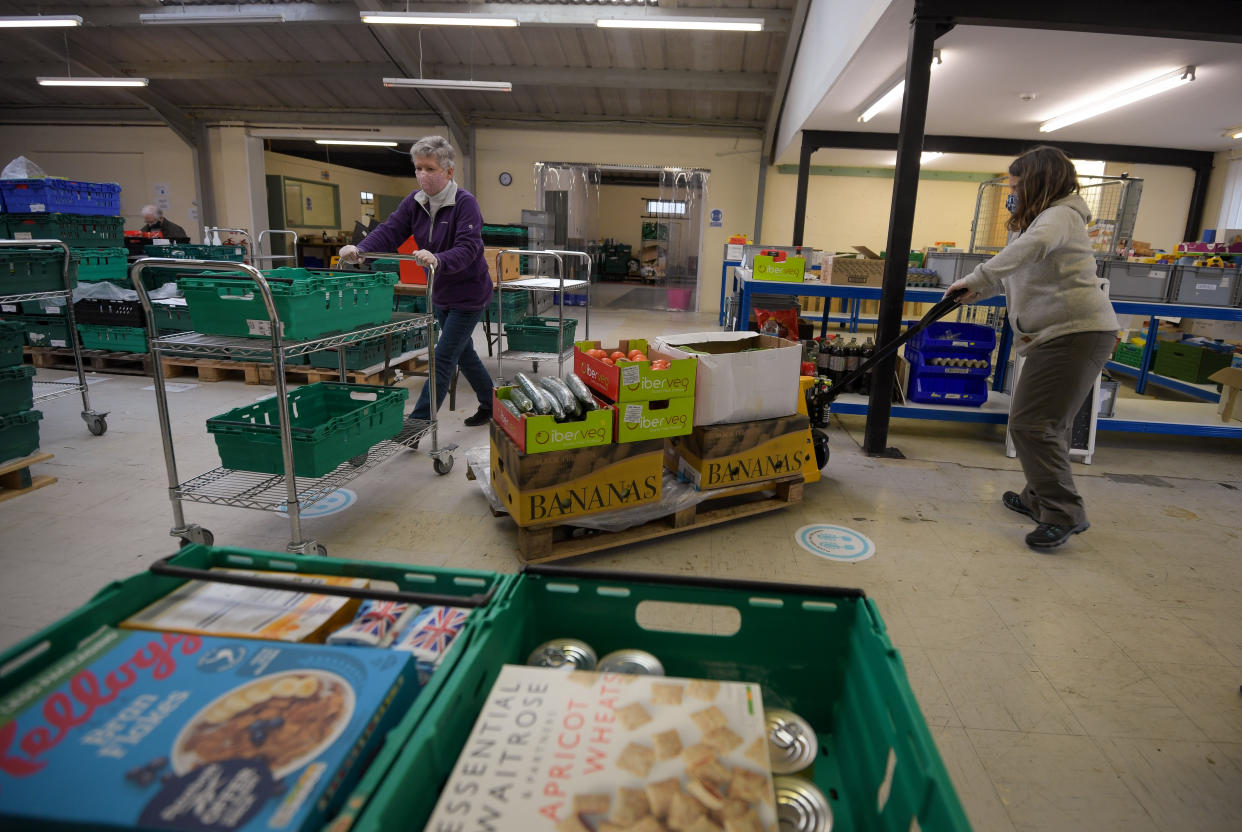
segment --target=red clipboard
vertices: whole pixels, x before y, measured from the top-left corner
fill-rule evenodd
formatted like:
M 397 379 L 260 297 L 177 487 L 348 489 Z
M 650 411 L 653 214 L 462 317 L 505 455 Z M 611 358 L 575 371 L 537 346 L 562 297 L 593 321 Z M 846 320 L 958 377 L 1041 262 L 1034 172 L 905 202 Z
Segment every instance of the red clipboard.
M 425 270 L 414 261 L 400 260 L 399 265 L 399 279 L 401 283 L 427 285 L 427 278 Z M 412 235 L 396 249 L 399 254 L 411 254 L 420 249 Z

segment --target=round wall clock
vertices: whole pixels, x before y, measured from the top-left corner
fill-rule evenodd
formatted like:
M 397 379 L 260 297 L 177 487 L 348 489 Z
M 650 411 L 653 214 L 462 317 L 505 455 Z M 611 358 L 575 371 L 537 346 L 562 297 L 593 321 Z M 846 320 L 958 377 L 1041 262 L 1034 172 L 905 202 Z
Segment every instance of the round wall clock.
M 513 179 L 511 174 L 508 171 L 500 173 L 499 177 L 499 181 L 502 186 L 508 186 L 512 184 Z

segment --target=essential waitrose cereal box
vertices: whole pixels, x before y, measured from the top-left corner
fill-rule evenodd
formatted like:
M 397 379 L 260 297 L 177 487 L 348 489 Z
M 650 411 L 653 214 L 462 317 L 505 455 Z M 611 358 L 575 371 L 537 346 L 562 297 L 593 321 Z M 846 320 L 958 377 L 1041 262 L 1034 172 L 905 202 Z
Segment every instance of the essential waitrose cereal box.
M 411 657 L 392 650 L 279 643 L 156 632 L 126 632 L 108 629 L 0 700 L 0 828 L 21 829 L 60 823 L 96 829 L 218 830 L 303 830 L 320 825 L 389 729 L 401 716 L 419 689 Z
M 760 686 L 740 683 L 504 666 L 498 676 L 426 828 L 426 832 L 474 832 L 478 830 L 512 830 L 522 832 L 774 832 L 777 827 Z

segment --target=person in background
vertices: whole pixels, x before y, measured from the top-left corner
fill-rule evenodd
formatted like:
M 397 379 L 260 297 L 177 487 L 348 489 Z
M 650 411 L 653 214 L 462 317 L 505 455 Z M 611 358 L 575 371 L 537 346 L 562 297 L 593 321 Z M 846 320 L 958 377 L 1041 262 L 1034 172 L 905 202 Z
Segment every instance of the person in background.
M 167 219 L 162 210 L 153 205 L 147 205 L 142 208 L 142 213 L 145 224 L 140 231 L 147 232 L 160 232 L 164 238 L 178 242 L 189 243 L 189 236 L 185 229 Z
M 1041 551 L 1055 548 L 1089 527 L 1083 500 L 1073 484 L 1069 453 L 1070 429 L 1074 418 L 1113 349 L 1119 324 L 1107 294 L 1107 282 L 1097 277 L 1093 250 L 1086 228 L 1092 214 L 1079 193 L 1077 173 L 1070 159 L 1058 148 L 1042 146 L 1023 153 L 1009 166 L 1008 228 L 1020 234 L 1002 250 L 946 290 L 967 290 L 958 302 L 970 303 L 1004 292 L 1017 351 L 1026 358 L 1010 407 L 1009 430 L 1027 481 L 1021 493 L 1006 491 L 1001 498 L 1005 507 L 1034 519 L 1038 526 L 1024 538 L 1029 546 Z
M 419 247 L 414 256 L 421 266 L 434 269 L 433 312 L 441 330 L 437 341 L 435 374 L 438 411 L 449 388 L 449 379 L 458 367 L 478 397 L 478 411 L 463 421 L 470 427 L 486 424 L 492 416 L 492 379 L 473 346 L 473 333 L 493 295 L 492 281 L 484 255 L 481 210 L 475 197 L 453 181 L 455 153 L 448 141 L 440 136 L 427 136 L 415 142 L 410 151 L 420 189 L 408 195 L 388 218 L 356 245 L 346 245 L 339 250 L 339 263 L 359 263 L 361 252 L 394 252 L 411 235 Z M 430 419 L 428 384 L 424 386 L 409 418 L 419 420 Z

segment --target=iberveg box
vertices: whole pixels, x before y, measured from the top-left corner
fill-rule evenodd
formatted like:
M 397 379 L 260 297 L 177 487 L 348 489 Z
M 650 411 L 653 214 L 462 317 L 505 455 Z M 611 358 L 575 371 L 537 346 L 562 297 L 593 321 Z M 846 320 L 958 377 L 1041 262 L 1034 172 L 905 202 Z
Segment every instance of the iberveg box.
M 491 427 L 490 469 L 491 483 L 498 498 L 519 526 L 571 522 L 574 517 L 658 502 L 662 493 L 662 460 L 664 441 L 659 439 L 524 455 L 506 433 L 493 423 Z
M 601 347 L 600 341 L 577 341 L 574 350 L 574 371 L 585 384 L 613 402 L 648 401 L 695 396 L 696 362 L 685 355 L 667 354 L 658 350 L 644 339 L 620 340 L 616 348 Z M 588 355 L 586 351 L 601 348 L 610 353 L 618 351 L 628 354 L 635 349 L 641 350 L 651 361 L 645 362 L 620 361 L 615 365 L 610 365 Z M 650 363 L 658 359 L 667 359 L 671 364 L 667 369 L 653 370 Z
M 557 422 L 553 416 L 533 413 L 526 413 L 520 418 L 513 415 L 500 401 L 509 399 L 512 387 L 498 387 L 493 390 L 493 419 L 513 441 L 521 453 L 541 453 L 610 444 L 612 440 L 614 419 L 612 409 L 609 405 L 596 399 L 597 409 L 585 413 L 582 419 L 563 422 Z
M 664 465 L 681 480 L 692 483 L 700 491 L 748 484 L 800 474 L 808 481 L 818 480 L 818 473 L 808 417 L 799 415 L 740 423 L 696 427 L 691 434 L 667 440 Z
M 652 439 L 660 439 L 689 434 L 693 428 L 694 399 L 690 396 L 659 401 L 625 402 L 615 406 L 614 434 L 616 443 L 624 443 Z

